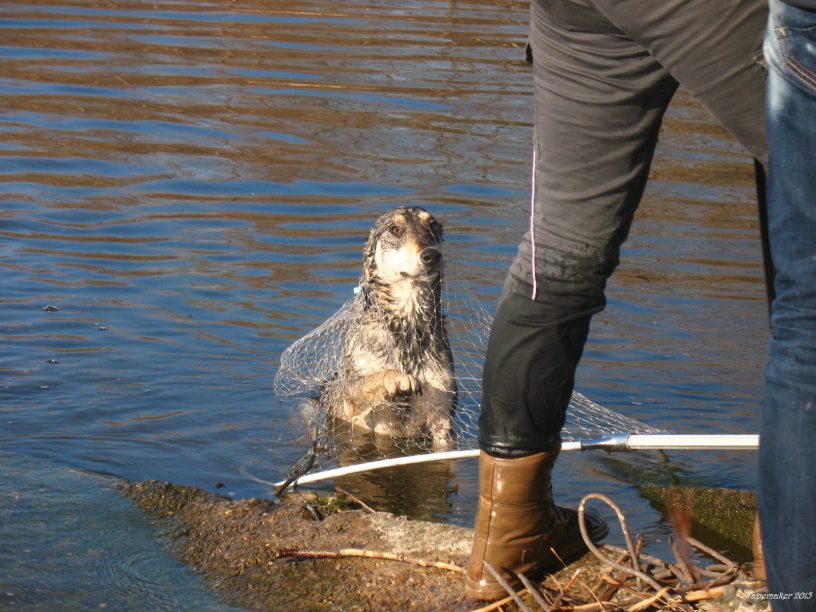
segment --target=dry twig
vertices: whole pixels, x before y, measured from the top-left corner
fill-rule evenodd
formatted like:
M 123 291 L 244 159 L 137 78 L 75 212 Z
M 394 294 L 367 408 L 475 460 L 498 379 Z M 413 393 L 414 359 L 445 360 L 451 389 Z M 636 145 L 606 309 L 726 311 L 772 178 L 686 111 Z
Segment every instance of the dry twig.
M 376 511 L 369 506 L 364 502 L 354 495 L 341 487 L 335 487 L 335 491 L 349 498 L 352 502 L 356 503 L 369 513 L 375 513 Z
M 583 499 L 578 509 L 579 524 L 585 543 L 591 552 L 610 568 L 593 589 L 584 586 L 595 598 L 596 602 L 577 605 L 562 605 L 582 569 L 577 571 L 563 587 L 555 576 L 550 576 L 557 590 L 557 597 L 550 603 L 543 592 L 523 574 L 516 574 L 526 588 L 515 592 L 488 562 L 485 566 L 511 595 L 472 612 L 490 612 L 499 609 L 514 600 L 521 610 L 528 609 L 519 597 L 526 591 L 530 592 L 542 610 L 561 610 L 575 612 L 604 612 L 611 609 L 641 612 L 650 608 L 669 609 L 719 597 L 724 593 L 724 585 L 734 580 L 739 574 L 739 566 L 719 553 L 691 538 L 685 539 L 689 544 L 720 562 L 705 569 L 695 565 L 688 554 L 683 554 L 676 540 L 671 541 L 678 565 L 641 553 L 642 537 L 638 538 L 636 546 L 632 544 L 622 513 L 612 501 L 600 494 L 590 494 Z M 603 548 L 608 552 L 619 553 L 614 561 L 601 552 L 588 537 L 583 511 L 585 502 L 593 498 L 600 499 L 616 510 L 627 542 L 627 550 L 608 545 Z M 640 580 L 644 581 L 654 590 L 652 594 L 641 592 Z M 633 577 L 639 578 L 637 591 L 627 584 Z M 621 594 L 613 604 L 610 600 L 619 590 Z M 623 565 L 628 558 L 634 567 Z M 714 578 L 706 582 L 701 581 L 703 576 Z M 630 594 L 622 598 L 624 592 Z M 660 582 L 656 579 L 660 574 Z
M 492 612 L 501 608 L 505 605 L 513 601 L 513 597 L 509 595 L 504 598 L 491 603 L 483 607 L 475 609 L 470 612 Z M 517 592 L 518 595 L 522 595 L 526 590 L 526 588 Z
M 628 532 L 623 514 L 619 507 L 610 499 L 606 496 L 598 493 L 592 493 L 585 496 L 581 501 L 578 507 L 578 515 L 579 527 L 586 546 L 595 556 L 605 564 L 645 580 L 656 592 L 664 588 L 650 576 L 639 569 L 639 565 L 636 554 Z M 615 510 L 619 520 L 626 539 L 631 561 L 634 567 L 630 568 L 617 563 L 606 557 L 595 545 L 589 536 L 585 522 L 584 509 L 586 502 L 591 499 L 598 499 L 606 503 Z
M 713 558 L 723 563 L 730 568 L 737 566 L 734 562 L 713 549 L 703 544 L 697 540 L 689 536 L 686 537 L 687 542 L 696 548 L 712 557 Z
M 573 575 L 568 582 L 565 587 L 561 587 L 561 585 L 556 582 L 558 585 L 559 590 L 559 594 L 549 609 L 550 612 L 552 612 L 558 609 L 562 600 L 566 593 L 571 587 L 582 570 L 579 568 Z
M 598 601 L 604 602 L 610 600 L 624 584 L 629 573 L 628 571 L 619 570 L 613 574 L 614 566 L 601 578 L 607 585 L 603 585 L 601 582 L 590 592 L 594 593 L 604 586 L 604 590 L 597 596 Z M 615 562 L 621 565 L 630 556 L 628 551 L 621 551 L 621 555 Z M 635 547 L 635 554 L 640 555 L 641 548 L 643 544 L 643 537 L 639 535 Z
M 688 602 L 698 602 L 716 598 L 722 595 L 725 591 L 725 587 L 723 586 L 702 590 L 693 591 L 685 594 L 682 599 Z
M 509 594 L 522 612 L 531 612 L 516 592 L 502 576 L 498 570 L 488 561 L 484 559 L 483 564 L 485 568 Z
M 289 558 L 347 558 L 352 557 L 396 561 L 426 567 L 461 573 L 466 572 L 463 568 L 457 565 L 445 562 L 429 561 L 404 556 L 392 553 L 368 550 L 364 549 L 347 548 L 334 551 L 307 550 L 291 549 L 281 549 L 276 552 L 274 559 Z
M 535 600 L 538 605 L 545 609 L 551 605 L 547 602 L 544 594 L 534 582 L 528 578 L 522 573 L 516 573 L 517 576 L 527 590 Z
M 639 612 L 648 608 L 653 604 L 666 595 L 670 589 L 669 587 L 664 587 L 651 597 L 631 606 L 627 608 L 627 612 Z
M 671 548 L 677 561 L 684 581 L 689 588 L 697 581 L 693 568 L 687 559 L 685 554 L 681 549 L 681 545 L 674 536 L 669 538 Z

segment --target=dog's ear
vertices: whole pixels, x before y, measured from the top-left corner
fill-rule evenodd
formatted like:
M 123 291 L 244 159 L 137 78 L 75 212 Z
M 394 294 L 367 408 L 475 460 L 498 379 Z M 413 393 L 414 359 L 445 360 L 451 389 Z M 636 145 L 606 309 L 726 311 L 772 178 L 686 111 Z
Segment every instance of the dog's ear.
M 363 274 L 362 279 L 364 283 L 370 282 L 375 265 L 376 267 L 375 258 L 378 229 L 376 226 L 370 233 L 368 239 L 365 244 L 363 250 Z
M 430 228 L 436 242 L 440 245 L 444 240 L 444 230 L 443 225 L 434 219 L 431 223 Z
M 372 283 L 374 274 L 374 270 L 376 267 L 375 255 L 376 249 L 376 232 L 372 231 L 363 249 L 363 261 L 362 272 L 360 280 L 360 289 L 365 310 L 373 306 L 373 299 L 371 294 L 373 287 Z
M 428 229 L 437 244 L 443 242 L 443 225 L 435 219 L 428 211 L 420 207 L 414 207 L 412 210 L 421 223 Z

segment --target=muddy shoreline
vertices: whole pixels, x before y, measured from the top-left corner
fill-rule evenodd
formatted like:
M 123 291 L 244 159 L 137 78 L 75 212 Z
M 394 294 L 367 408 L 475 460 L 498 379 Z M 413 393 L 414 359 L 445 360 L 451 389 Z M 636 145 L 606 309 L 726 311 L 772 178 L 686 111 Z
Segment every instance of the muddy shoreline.
M 288 495 L 280 502 L 263 499 L 238 500 L 188 487 L 153 481 L 120 484 L 119 491 L 159 522 L 172 553 L 204 575 L 229 603 L 252 609 L 339 610 L 411 609 L 426 610 L 466 610 L 472 608 L 461 601 L 462 579 L 460 574 L 391 561 L 353 558 L 301 560 L 275 559 L 277 551 L 283 549 L 335 550 L 349 548 L 385 551 L 401 555 L 465 565 L 472 538 L 470 530 L 454 526 L 410 521 L 386 513 L 357 510 L 340 502 L 339 498 L 305 494 Z
M 481 606 L 463 599 L 463 575 L 446 565 L 464 567 L 471 549 L 472 529 L 422 521 L 413 521 L 384 512 L 370 511 L 344 495 L 291 492 L 279 500 L 253 498 L 235 500 L 225 496 L 167 482 L 147 481 L 118 484 L 115 488 L 155 520 L 172 554 L 202 574 L 226 603 L 249 609 L 332 610 L 473 610 Z M 589 585 L 600 585 L 606 569 L 590 554 L 555 575 L 555 584 L 565 584 L 579 569 L 584 590 L 577 584 L 570 592 L 569 605 L 576 606 L 581 597 L 590 603 L 594 595 Z M 766 610 L 748 597 L 762 585 L 745 583 L 730 587 L 722 597 L 686 609 L 725 610 Z M 295 554 L 295 558 L 280 558 L 280 552 L 293 550 L 333 552 L 350 549 L 385 553 L 409 562 L 371 558 L 317 558 Z M 437 563 L 431 567 L 416 565 L 412 560 Z M 741 494 L 735 498 L 742 505 L 745 496 Z

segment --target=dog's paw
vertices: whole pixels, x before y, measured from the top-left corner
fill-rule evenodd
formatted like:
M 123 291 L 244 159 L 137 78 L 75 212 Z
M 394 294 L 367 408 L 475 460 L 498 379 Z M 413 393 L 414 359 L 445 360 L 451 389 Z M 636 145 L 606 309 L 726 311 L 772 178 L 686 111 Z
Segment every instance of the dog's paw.
M 413 376 L 394 370 L 385 370 L 378 375 L 381 377 L 380 384 L 385 394 L 386 398 L 392 399 L 399 396 L 412 395 L 421 393 L 421 386 L 418 380 Z

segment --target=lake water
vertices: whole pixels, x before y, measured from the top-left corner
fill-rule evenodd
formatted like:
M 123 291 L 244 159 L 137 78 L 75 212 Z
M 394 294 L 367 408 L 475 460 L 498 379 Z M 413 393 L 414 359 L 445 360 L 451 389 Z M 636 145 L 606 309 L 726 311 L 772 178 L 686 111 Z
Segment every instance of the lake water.
M 111 491 L 109 478 L 170 480 L 236 496 L 270 496 L 267 481 L 279 480 L 305 449 L 296 439 L 300 423 L 277 407 L 272 385 L 281 351 L 333 313 L 351 295 L 359 274 L 360 250 L 374 218 L 396 204 L 424 205 L 445 223 L 448 246 L 476 295 L 490 313 L 527 219 L 532 109 L 530 68 L 523 61 L 528 6 L 522 2 L 252 1 L 90 3 L 57 0 L 7 3 L 0 14 L 0 526 L 0 606 L 136 608 L 222 607 L 200 579 L 168 557 L 157 534 L 137 511 Z M 656 427 L 685 433 L 756 433 L 767 329 L 751 159 L 701 108 L 681 92 L 667 116 L 651 182 L 609 293 L 609 308 L 596 318 L 578 377 L 578 389 L 607 408 Z M 593 490 L 618 500 L 635 531 L 659 551 L 672 526 L 636 492 L 640 483 L 754 488 L 756 453 L 701 451 L 694 453 L 563 456 L 554 485 L 560 502 L 574 503 Z M 463 462 L 393 471 L 348 482 L 379 508 L 465 525 L 472 524 L 476 492 L 476 463 Z

